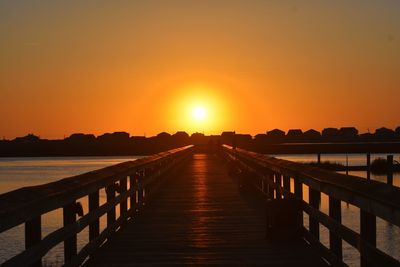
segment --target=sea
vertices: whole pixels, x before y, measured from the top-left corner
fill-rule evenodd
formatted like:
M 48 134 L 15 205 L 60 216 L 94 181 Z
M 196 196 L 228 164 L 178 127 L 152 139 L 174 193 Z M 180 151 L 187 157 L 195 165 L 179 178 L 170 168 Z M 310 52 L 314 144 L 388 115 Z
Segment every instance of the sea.
M 34 157 L 0 158 L 0 194 L 8 192 L 23 187 L 37 185 L 55 181 L 64 178 L 84 173 L 126 161 L 135 160 L 142 156 L 131 156 L 129 157 Z M 377 244 L 378 248 L 400 261 L 400 251 L 398 245 L 400 238 L 400 228 L 377 218 Z M 0 264 L 24 250 L 24 226 L 22 224 L 0 234 Z M 366 165 L 366 154 L 321 154 L 321 161 L 339 162 L 344 165 L 355 166 Z M 360 212 L 358 208 L 342 201 L 342 223 L 356 232 L 360 232 Z M 62 227 L 62 210 L 58 209 L 42 215 L 42 237 Z M 63 262 L 63 244 L 59 244 L 47 253 L 43 260 L 44 266 L 61 266 Z M 359 266 L 359 252 L 343 240 L 343 253 L 344 261 L 350 266 Z M 292 155 L 271 155 L 283 159 L 304 163 L 318 160 L 316 155 Z M 88 232 L 87 228 L 78 234 L 78 250 L 86 244 L 88 239 Z M 321 225 L 320 230 L 321 242 L 329 248 L 329 231 Z M 328 196 L 322 193 L 320 209 L 324 212 L 328 213 Z M 371 179 L 386 183 L 386 175 L 371 175 Z M 352 171 L 347 174 L 366 178 L 366 171 Z M 400 187 L 400 174 L 394 174 L 393 186 Z M 85 215 L 87 212 L 87 198 L 77 200 L 82 203 Z M 377 158 L 386 158 L 387 154 L 371 154 L 371 161 Z M 106 216 L 102 216 L 100 220 L 100 228 L 104 229 L 106 225 Z M 105 193 L 103 189 L 100 193 L 100 205 L 105 203 Z M 303 198 L 308 202 L 308 191 L 304 187 Z M 394 159 L 400 162 L 400 154 L 394 154 Z M 304 221 L 308 228 L 308 216 L 304 214 Z

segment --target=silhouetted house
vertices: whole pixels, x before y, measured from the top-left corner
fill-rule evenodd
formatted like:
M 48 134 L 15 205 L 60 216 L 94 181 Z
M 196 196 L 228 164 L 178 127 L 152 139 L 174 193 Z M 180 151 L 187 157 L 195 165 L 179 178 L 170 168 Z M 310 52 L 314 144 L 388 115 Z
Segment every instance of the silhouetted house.
M 33 142 L 40 141 L 40 138 L 37 136 L 33 134 L 29 134 L 23 137 L 18 137 L 14 139 L 14 141 L 19 142 Z
M 174 134 L 171 136 L 181 139 L 188 139 L 189 137 L 189 135 L 184 131 L 179 131 Z
M 286 139 L 285 140 L 289 142 L 299 142 L 303 140 L 303 133 L 301 129 L 290 129 L 286 135 Z
M 359 139 L 364 142 L 367 142 L 374 141 L 374 134 L 367 132 L 369 133 L 363 133 L 359 135 Z
M 123 132 L 116 132 L 112 133 L 106 133 L 97 137 L 98 140 L 102 142 L 121 142 L 128 141 L 130 136 L 129 133 Z
M 66 141 L 73 142 L 85 143 L 86 142 L 94 142 L 96 139 L 96 137 L 92 134 L 75 133 L 69 136 L 70 137 L 65 138 Z
M 203 133 L 194 133 L 190 136 L 190 140 L 192 144 L 197 145 L 201 144 L 205 144 L 207 143 L 205 139 L 205 137 Z
M 155 137 L 160 138 L 167 138 L 171 137 L 171 134 L 170 134 L 166 132 L 162 132 L 156 135 L 158 136 Z
M 400 137 L 400 126 L 398 127 L 397 127 L 395 131 L 397 135 L 399 135 Z
M 303 134 L 304 141 L 311 142 L 320 141 L 321 137 L 321 133 L 320 132 L 313 129 L 312 129 L 305 131 Z
M 257 134 L 256 136 L 255 134 L 254 140 L 257 142 L 264 142 L 268 140 L 268 138 L 266 134 Z
M 235 132 L 233 131 L 224 131 L 221 135 L 221 142 L 224 144 L 232 145 L 232 144 L 234 141 L 235 136 Z
M 188 134 L 186 132 L 182 131 L 179 131 L 172 135 L 172 137 L 174 146 L 181 146 L 189 144 L 190 140 L 190 138 Z
M 353 140 L 357 139 L 358 135 L 358 130 L 354 127 L 344 127 L 340 128 L 338 135 L 341 140 L 345 140 L 350 141 L 348 140 Z
M 374 134 L 375 138 L 379 139 L 380 140 L 391 140 L 395 138 L 396 138 L 396 133 L 392 129 L 388 129 L 388 128 L 383 127 L 376 130 Z
M 252 136 L 249 134 L 236 134 L 235 137 L 235 139 L 237 147 L 246 148 L 248 148 L 250 145 L 252 141 Z
M 282 142 L 285 138 L 285 132 L 279 129 L 273 129 L 275 130 L 268 131 L 267 134 L 268 140 L 272 142 Z
M 328 140 L 337 140 L 337 139 L 339 135 L 339 130 L 336 128 L 325 128 L 324 130 L 323 128 L 322 135 L 323 139 Z

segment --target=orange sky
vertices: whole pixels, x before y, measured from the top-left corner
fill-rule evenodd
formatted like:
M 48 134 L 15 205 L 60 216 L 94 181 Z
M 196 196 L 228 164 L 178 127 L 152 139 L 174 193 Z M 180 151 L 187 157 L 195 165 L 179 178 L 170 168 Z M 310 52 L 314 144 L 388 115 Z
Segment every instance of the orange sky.
M 202 131 L 208 134 L 229 130 L 254 134 L 274 128 L 313 128 L 357 126 L 362 132 L 384 126 L 393 128 L 400 125 L 400 1 L 394 1 L 222 1 L 161 1 L 70 1 L 66 2 L 46 1 L 1 1 L 0 7 L 0 137 L 12 138 L 32 132 L 45 138 L 60 138 L 75 132 L 100 134 L 105 132 L 126 131 L 134 135 L 153 135 L 163 131 L 174 132 L 178 130 Z M 202 105 L 208 108 L 208 116 L 204 122 L 197 122 L 190 117 L 191 106 Z

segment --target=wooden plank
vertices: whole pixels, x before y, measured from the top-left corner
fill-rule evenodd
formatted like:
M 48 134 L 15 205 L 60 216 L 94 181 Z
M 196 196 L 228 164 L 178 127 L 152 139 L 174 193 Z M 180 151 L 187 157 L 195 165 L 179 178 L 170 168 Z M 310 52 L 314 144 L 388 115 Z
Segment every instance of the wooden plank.
M 236 265 L 252 266 L 256 265 L 305 266 L 323 266 L 327 265 L 314 251 L 307 243 L 300 239 L 285 243 L 267 242 L 265 238 L 265 217 L 264 204 L 259 207 L 253 205 L 254 191 L 242 191 L 232 180 L 228 175 L 224 167 L 214 155 L 195 154 L 193 158 L 189 163 L 184 165 L 182 170 L 173 174 L 159 190 L 156 197 L 147 203 L 143 212 L 136 219 L 117 232 L 114 237 L 97 250 L 87 264 L 89 266 L 107 266 L 111 265 L 122 266 L 162 265 L 170 266 L 197 265 L 201 266 L 214 265 L 221 265 L 225 266 Z

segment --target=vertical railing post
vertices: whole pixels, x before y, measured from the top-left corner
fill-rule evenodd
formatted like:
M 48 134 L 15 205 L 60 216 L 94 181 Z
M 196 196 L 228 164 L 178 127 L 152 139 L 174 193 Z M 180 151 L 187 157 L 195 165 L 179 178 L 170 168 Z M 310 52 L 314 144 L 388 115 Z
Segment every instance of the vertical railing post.
M 291 187 L 290 182 L 290 177 L 288 176 L 283 176 L 283 180 L 284 196 L 285 198 L 289 198 L 290 196 Z
M 137 199 L 136 182 L 136 178 L 134 174 L 131 174 L 129 177 L 129 182 L 130 186 L 129 191 L 130 189 L 130 210 L 131 216 L 135 216 L 135 214 L 137 211 Z
M 309 186 L 309 200 L 310 206 L 318 210 L 319 210 L 319 206 L 320 202 L 321 194 L 320 192 L 314 189 Z M 311 234 L 319 240 L 319 224 L 318 220 L 310 216 L 309 221 L 309 226 Z
M 89 224 L 89 242 L 95 240 L 93 239 L 97 238 L 100 232 L 100 227 L 99 218 L 96 218 L 94 221 Z M 99 206 L 99 192 L 97 189 L 96 191 L 90 194 L 89 195 L 89 213 L 90 213 L 96 210 Z
M 370 180 L 371 170 L 371 154 L 369 153 L 367 153 L 367 179 Z
M 361 209 L 360 212 L 360 234 L 362 239 L 367 242 L 374 247 L 376 247 L 376 217 L 375 215 Z M 368 261 L 368 256 L 363 248 L 360 250 L 361 258 L 361 267 L 372 266 L 376 266 L 374 265 Z
M 140 172 L 140 176 L 139 174 L 137 181 L 136 179 L 137 189 L 138 199 L 137 203 L 138 211 L 140 212 L 142 209 L 144 205 L 144 194 L 143 181 L 145 173 L 144 170 Z
M 282 198 L 281 189 L 281 174 L 279 173 L 275 173 L 275 185 L 277 185 L 276 192 L 276 199 L 280 199 Z
M 387 158 L 387 184 L 392 185 L 393 185 L 393 155 L 388 155 Z
M 64 240 L 64 260 L 65 264 L 67 262 L 74 257 L 77 253 L 77 235 L 76 233 Z M 74 200 L 73 202 L 63 207 L 63 223 L 64 227 L 70 224 L 75 223 L 76 219 L 76 203 Z
M 115 184 L 109 185 L 111 186 L 106 187 L 106 199 L 107 203 L 108 203 L 115 199 Z M 116 218 L 116 213 L 115 211 L 116 209 L 114 205 L 113 208 L 108 211 L 107 214 L 107 227 L 108 227 L 114 223 Z
M 317 156 L 317 160 L 318 166 L 321 162 L 321 153 L 318 153 Z
M 127 190 L 127 176 L 124 176 L 120 181 L 120 194 L 122 194 L 126 192 Z M 120 216 L 126 214 L 127 210 L 127 200 L 128 199 L 124 200 L 120 203 Z
M 271 184 L 272 183 L 274 182 L 274 178 L 273 174 L 269 174 L 271 173 L 267 174 L 268 183 L 267 186 L 268 193 L 267 196 L 268 194 L 268 199 L 270 199 L 270 200 L 274 199 L 274 189 Z
M 300 206 L 302 205 L 303 199 L 303 190 L 302 183 L 299 178 L 294 177 L 294 192 L 296 199 L 300 202 Z M 300 219 L 301 221 L 301 225 L 304 225 L 303 220 L 303 211 Z
M 33 246 L 41 241 L 41 217 L 40 215 L 30 220 L 25 222 L 25 249 L 27 249 Z M 42 263 L 41 259 L 39 260 L 30 266 L 37 267 L 41 267 Z
M 331 196 L 329 196 L 329 216 L 333 219 L 340 224 L 341 224 L 342 219 L 341 212 L 341 201 Z M 338 235 L 331 231 L 329 231 L 330 250 L 341 260 L 342 260 L 342 240 L 339 235 Z

